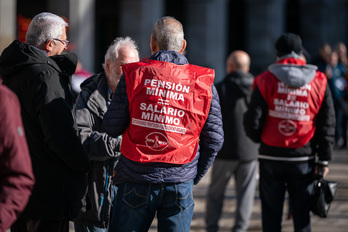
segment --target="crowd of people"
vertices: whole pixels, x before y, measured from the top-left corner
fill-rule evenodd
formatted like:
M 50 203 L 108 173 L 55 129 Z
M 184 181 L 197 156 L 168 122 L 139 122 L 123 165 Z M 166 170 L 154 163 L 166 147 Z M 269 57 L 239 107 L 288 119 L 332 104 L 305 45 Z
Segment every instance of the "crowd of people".
M 339 42 L 332 47 L 327 43 L 322 44 L 319 49 L 319 56 L 311 62 L 318 66 L 318 70 L 323 72 L 326 75 L 333 98 L 336 117 L 335 146 L 334 149 L 347 149 L 347 140 L 348 142 L 347 134 L 348 112 L 348 74 L 347 70 L 348 66 L 347 49 L 346 45 L 342 42 Z
M 148 231 L 156 216 L 158 231 L 189 232 L 194 206 L 192 190 L 212 166 L 212 178 L 207 195 L 206 228 L 208 232 L 218 231 L 225 189 L 230 178 L 235 177 L 237 202 L 235 223 L 232 232 L 247 232 L 251 215 L 258 172 L 260 177 L 259 185 L 262 208 L 262 231 L 280 232 L 285 194 L 289 194 L 291 212 L 295 231 L 310 232 L 310 206 L 314 177 L 319 172 L 328 173 L 333 147 L 340 149 L 347 147 L 347 48 L 341 41 L 332 49 L 327 43 L 320 47 L 320 57 L 312 61 L 307 57 L 300 37 L 292 33 L 283 33 L 275 43 L 277 61 L 264 72 L 254 77 L 249 71 L 251 59 L 245 51 L 238 50 L 231 53 L 226 60 L 226 76 L 221 83 L 214 84 L 215 72 L 211 69 L 191 64 L 183 54 L 187 45 L 182 24 L 173 17 L 165 16 L 156 21 L 150 34 L 151 57 L 140 60 L 137 43 L 129 37 L 117 37 L 106 51 L 102 72 L 79 81 L 81 87 L 73 93 L 71 78 L 78 64 L 78 58 L 73 52 L 65 52 L 69 45 L 66 32 L 68 24 L 60 17 L 46 11 L 35 16 L 29 25 L 25 43 L 15 40 L 2 53 L 0 59 L 0 74 L 3 80 L 0 90 L 1 121 L 0 172 L 0 232 L 5 232 L 10 226 L 12 232 L 69 232 L 69 222 L 73 221 L 76 232 Z

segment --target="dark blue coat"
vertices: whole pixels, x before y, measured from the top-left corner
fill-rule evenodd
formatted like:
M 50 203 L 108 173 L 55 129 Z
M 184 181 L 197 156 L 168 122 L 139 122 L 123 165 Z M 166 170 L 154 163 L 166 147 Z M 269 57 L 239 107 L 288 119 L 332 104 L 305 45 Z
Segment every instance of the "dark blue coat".
M 218 94 L 213 84 L 212 91 L 213 95 L 211 103 L 210 110 L 208 117 L 200 135 L 199 149 L 194 160 L 189 163 L 181 165 L 162 163 L 141 163 L 132 161 L 121 155 L 119 162 L 116 169 L 115 183 L 131 182 L 140 183 L 182 183 L 194 179 L 194 183 L 197 184 L 207 171 L 212 164 L 218 152 L 222 146 L 224 138 L 223 133 L 221 112 Z M 121 135 L 126 129 L 130 121 L 128 97 L 126 91 L 126 85 L 124 76 L 122 76 L 108 110 L 104 116 L 103 123 L 106 133 L 113 137 Z M 173 51 L 159 51 L 149 59 L 175 63 L 179 65 L 188 64 L 187 59 L 182 55 Z

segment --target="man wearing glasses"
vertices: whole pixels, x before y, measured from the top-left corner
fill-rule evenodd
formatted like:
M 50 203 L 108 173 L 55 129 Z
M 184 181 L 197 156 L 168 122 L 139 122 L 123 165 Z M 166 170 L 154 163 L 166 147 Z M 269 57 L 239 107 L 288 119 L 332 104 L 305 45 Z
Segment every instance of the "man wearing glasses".
M 56 38 L 51 39 L 54 40 L 61 42 L 65 47 L 66 50 L 69 46 L 70 44 L 70 42 L 71 41 L 58 39 Z
M 31 197 L 25 209 L 19 219 L 11 228 L 11 232 L 39 232 L 43 231 L 58 232 L 68 231 L 69 221 L 76 217 L 81 207 L 81 199 L 86 189 L 86 174 L 90 164 L 78 137 L 74 125 L 72 110 L 75 99 L 68 85 L 69 75 L 74 73 L 77 62 L 77 56 L 71 53 L 60 55 L 68 46 L 66 31 L 67 23 L 59 16 L 47 12 L 36 15 L 30 23 L 26 37 L 26 44 L 16 40 L 3 51 L 0 58 L 0 74 L 3 78 L 5 84 L 17 94 L 21 105 L 21 112 L 36 181 Z

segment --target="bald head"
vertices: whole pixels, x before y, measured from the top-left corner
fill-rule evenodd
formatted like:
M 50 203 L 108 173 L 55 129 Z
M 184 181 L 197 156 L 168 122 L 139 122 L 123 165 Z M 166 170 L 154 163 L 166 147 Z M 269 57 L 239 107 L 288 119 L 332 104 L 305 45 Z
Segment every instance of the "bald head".
M 228 56 L 226 64 L 226 69 L 227 73 L 229 73 L 237 71 L 249 72 L 250 66 L 250 59 L 249 55 L 245 52 L 241 50 L 237 50 L 233 52 Z
M 180 53 L 184 50 L 186 46 L 186 42 L 184 39 L 183 25 L 179 21 L 174 18 L 169 16 L 166 16 L 159 19 L 154 25 L 152 30 L 151 39 L 151 43 L 150 45 L 152 53 L 154 53 L 160 50 L 172 50 Z

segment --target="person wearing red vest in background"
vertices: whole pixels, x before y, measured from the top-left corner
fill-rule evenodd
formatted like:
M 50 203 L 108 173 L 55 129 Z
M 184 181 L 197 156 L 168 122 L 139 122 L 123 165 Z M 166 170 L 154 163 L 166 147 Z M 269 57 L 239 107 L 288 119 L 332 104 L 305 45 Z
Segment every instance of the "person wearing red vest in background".
M 194 206 L 192 191 L 193 185 L 198 183 L 212 164 L 223 143 L 223 133 L 221 111 L 217 92 L 213 84 L 214 80 L 214 70 L 189 64 L 185 56 L 181 54 L 185 49 L 186 43 L 181 23 L 172 17 L 167 16 L 160 19 L 156 22 L 152 30 L 150 46 L 152 55 L 149 59 L 142 62 L 123 65 L 124 73 L 116 89 L 111 103 L 103 119 L 103 125 L 107 133 L 112 137 L 116 137 L 122 134 L 121 155 L 116 170 L 114 182 L 118 187 L 118 191 L 110 227 L 110 231 L 148 231 L 156 214 L 158 219 L 158 231 L 189 232 Z
M 335 119 L 333 103 L 330 90 L 327 84 L 327 77 L 321 72 L 317 71 L 317 67 L 313 65 L 308 65 L 301 59 L 302 47 L 302 41 L 298 35 L 291 33 L 285 33 L 279 37 L 275 44 L 277 55 L 277 62 L 269 66 L 268 70 L 255 78 L 253 92 L 248 110 L 244 116 L 244 127 L 248 136 L 256 142 L 260 142 L 259 156 L 260 170 L 260 180 L 259 187 L 262 206 L 262 226 L 264 231 L 270 232 L 281 231 L 281 225 L 285 191 L 288 191 L 293 212 L 294 230 L 300 232 L 311 231 L 310 220 L 310 208 L 314 177 L 318 173 L 318 169 L 323 169 L 324 176 L 329 172 L 328 162 L 331 158 L 332 148 L 334 142 L 335 126 Z

